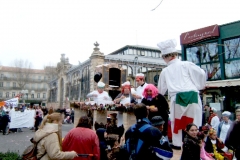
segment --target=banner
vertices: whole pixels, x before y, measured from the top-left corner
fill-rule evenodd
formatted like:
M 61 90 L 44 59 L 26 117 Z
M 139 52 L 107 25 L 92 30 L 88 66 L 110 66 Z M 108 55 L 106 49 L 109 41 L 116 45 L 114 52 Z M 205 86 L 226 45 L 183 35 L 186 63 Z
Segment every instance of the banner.
M 28 127 L 32 127 L 34 126 L 35 118 L 34 120 L 35 114 L 35 110 L 25 110 L 24 112 L 16 111 L 11 111 L 10 114 L 11 121 L 9 127 L 10 128 L 19 128 L 26 127 L 30 128 Z
M 12 98 L 12 99 L 5 101 L 4 101 L 6 106 L 10 107 L 10 106 L 14 107 L 14 108 L 18 106 L 18 98 Z

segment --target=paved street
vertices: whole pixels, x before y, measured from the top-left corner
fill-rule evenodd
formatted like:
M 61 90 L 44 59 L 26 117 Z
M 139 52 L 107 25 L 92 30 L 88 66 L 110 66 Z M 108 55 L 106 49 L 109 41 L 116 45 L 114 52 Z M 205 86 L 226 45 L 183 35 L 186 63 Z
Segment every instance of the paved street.
M 31 144 L 30 140 L 33 136 L 35 134 L 31 130 L 27 128 L 22 128 L 23 132 L 11 133 L 8 135 L 2 135 L 2 133 L 0 133 L 0 152 L 7 152 L 8 150 L 13 151 L 18 151 L 21 155 L 25 148 Z M 63 124 L 62 128 L 62 132 L 63 138 L 68 132 L 68 131 L 72 129 L 73 128 L 73 124 Z M 180 159 L 181 151 L 178 151 L 174 150 L 174 158 L 173 156 L 172 160 L 178 160 Z
M 23 132 L 11 133 L 8 135 L 2 135 L 2 133 L 0 133 L 0 152 L 7 152 L 8 150 L 13 151 L 18 151 L 21 155 L 25 148 L 31 144 L 30 140 L 34 135 L 35 132 L 31 132 L 33 131 L 27 128 L 22 128 Z M 72 129 L 73 128 L 73 124 L 63 124 L 62 129 L 63 133 L 62 131 L 63 138 L 68 132 L 68 131 Z

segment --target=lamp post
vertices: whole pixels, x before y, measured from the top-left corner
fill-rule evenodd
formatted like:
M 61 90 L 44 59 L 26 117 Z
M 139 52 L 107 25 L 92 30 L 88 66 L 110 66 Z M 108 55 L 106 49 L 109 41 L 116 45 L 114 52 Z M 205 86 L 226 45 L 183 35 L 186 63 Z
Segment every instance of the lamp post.
M 81 97 L 81 80 L 80 76 L 77 80 L 79 81 L 79 89 L 78 100 L 80 103 Z
M 135 57 L 133 63 L 134 61 L 134 76 L 136 76 L 138 71 L 137 71 L 139 66 L 138 65 L 138 56 Z M 136 77 L 134 80 L 134 85 L 136 88 Z
M 28 98 L 28 90 L 22 90 L 21 93 L 23 96 L 22 95 L 23 103 L 25 103 L 25 99 Z
M 55 87 L 56 86 L 53 86 L 50 91 L 51 100 L 51 104 L 53 102 L 53 98 L 54 92 L 53 94 Z

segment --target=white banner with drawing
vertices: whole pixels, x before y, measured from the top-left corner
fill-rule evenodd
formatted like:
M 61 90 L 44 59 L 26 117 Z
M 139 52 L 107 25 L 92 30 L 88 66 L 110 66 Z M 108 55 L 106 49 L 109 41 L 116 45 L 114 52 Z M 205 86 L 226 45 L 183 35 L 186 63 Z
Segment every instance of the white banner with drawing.
M 10 114 L 11 121 L 9 127 L 10 128 L 19 128 L 26 127 L 30 128 L 28 127 L 32 127 L 34 126 L 35 118 L 34 120 L 35 114 L 35 110 L 25 110 L 24 112 L 16 111 L 11 111 Z
M 4 101 L 6 106 L 10 107 L 10 106 L 14 107 L 14 108 L 18 106 L 18 98 L 13 98 L 11 99 L 10 99 L 6 101 Z

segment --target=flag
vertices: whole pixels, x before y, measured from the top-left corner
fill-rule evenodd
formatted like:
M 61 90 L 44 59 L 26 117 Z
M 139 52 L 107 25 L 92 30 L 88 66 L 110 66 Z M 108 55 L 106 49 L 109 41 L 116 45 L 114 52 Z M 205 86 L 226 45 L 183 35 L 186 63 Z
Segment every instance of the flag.
M 193 91 L 188 91 L 190 92 L 181 92 L 176 95 L 176 100 L 174 117 L 175 121 L 173 133 L 178 134 L 178 131 L 182 129 L 183 131 L 189 123 L 193 123 L 195 119 L 201 119 L 201 111 L 200 114 L 196 112 L 200 112 L 198 111 L 200 110 L 195 108 L 200 108 L 198 102 L 198 93 Z M 196 125 L 198 125 L 197 123 Z
M 5 102 L 3 101 L 1 102 L 0 103 L 0 107 L 3 106 L 5 106 Z

